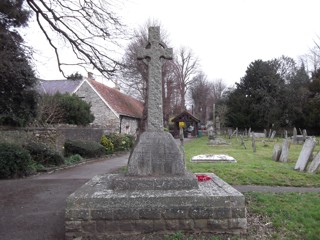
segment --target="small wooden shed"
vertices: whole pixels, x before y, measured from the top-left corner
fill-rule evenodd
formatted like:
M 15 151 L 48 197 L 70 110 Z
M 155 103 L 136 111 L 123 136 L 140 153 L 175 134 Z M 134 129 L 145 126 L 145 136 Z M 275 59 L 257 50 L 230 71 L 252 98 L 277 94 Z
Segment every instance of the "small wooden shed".
M 187 133 L 191 133 L 191 136 L 197 136 L 199 128 L 199 124 L 200 120 L 187 111 L 184 111 L 178 115 L 171 120 L 173 123 L 174 121 L 174 134 L 172 134 L 176 137 L 179 136 L 179 122 L 184 122 L 185 124 L 184 132 Z

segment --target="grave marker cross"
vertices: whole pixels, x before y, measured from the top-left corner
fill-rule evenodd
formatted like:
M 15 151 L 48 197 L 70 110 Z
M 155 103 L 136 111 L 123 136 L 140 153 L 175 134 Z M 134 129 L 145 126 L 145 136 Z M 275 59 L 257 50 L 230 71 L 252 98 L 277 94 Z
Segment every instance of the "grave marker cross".
M 147 120 L 147 131 L 163 131 L 163 111 L 162 88 L 162 71 L 163 59 L 171 60 L 173 54 L 172 48 L 167 48 L 165 44 L 161 41 L 160 36 L 160 27 L 149 27 L 148 43 L 145 48 L 139 49 L 137 59 L 140 60 L 146 60 L 144 61 L 148 66 L 148 83 L 147 106 L 148 113 Z

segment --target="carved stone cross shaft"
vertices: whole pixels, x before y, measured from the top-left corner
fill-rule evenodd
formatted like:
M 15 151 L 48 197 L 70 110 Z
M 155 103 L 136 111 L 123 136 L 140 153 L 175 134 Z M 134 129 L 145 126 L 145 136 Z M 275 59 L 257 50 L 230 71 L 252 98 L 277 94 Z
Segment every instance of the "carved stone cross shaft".
M 147 104 L 148 111 L 147 122 L 147 131 L 163 131 L 163 111 L 162 88 L 162 71 L 163 59 L 172 59 L 172 48 L 167 48 L 165 44 L 161 41 L 160 36 L 160 27 L 149 27 L 148 43 L 145 48 L 139 49 L 137 58 L 140 60 L 146 60 L 144 61 L 148 66 L 148 81 Z

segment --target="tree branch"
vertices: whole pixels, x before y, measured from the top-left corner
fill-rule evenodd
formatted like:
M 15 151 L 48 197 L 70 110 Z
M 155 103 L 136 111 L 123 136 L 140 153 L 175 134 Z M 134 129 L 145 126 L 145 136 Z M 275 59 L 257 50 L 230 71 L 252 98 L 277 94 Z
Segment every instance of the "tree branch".
M 92 66 L 98 70 L 104 77 L 111 77 L 115 72 L 120 63 L 115 57 L 114 52 L 119 45 L 119 39 L 123 39 L 124 27 L 114 13 L 108 10 L 112 6 L 104 0 L 97 1 L 91 0 L 71 0 L 67 1 L 59 0 L 26 0 L 27 3 L 36 14 L 38 24 L 55 53 L 58 65 L 59 71 L 64 74 L 62 67 L 70 65 Z M 76 57 L 82 63 L 63 63 L 61 60 L 61 51 L 54 42 L 54 38 L 50 36 L 53 32 L 58 33 L 58 36 L 66 41 L 70 45 L 73 52 Z M 42 23 L 42 19 L 48 25 L 47 27 Z

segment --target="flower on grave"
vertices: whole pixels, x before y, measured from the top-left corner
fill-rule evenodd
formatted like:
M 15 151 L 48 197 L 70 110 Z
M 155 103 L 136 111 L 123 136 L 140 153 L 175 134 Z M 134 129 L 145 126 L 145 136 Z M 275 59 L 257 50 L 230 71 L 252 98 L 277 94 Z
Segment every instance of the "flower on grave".
M 196 174 L 196 176 L 199 182 L 207 181 L 212 180 L 212 177 L 209 176 L 205 174 Z

